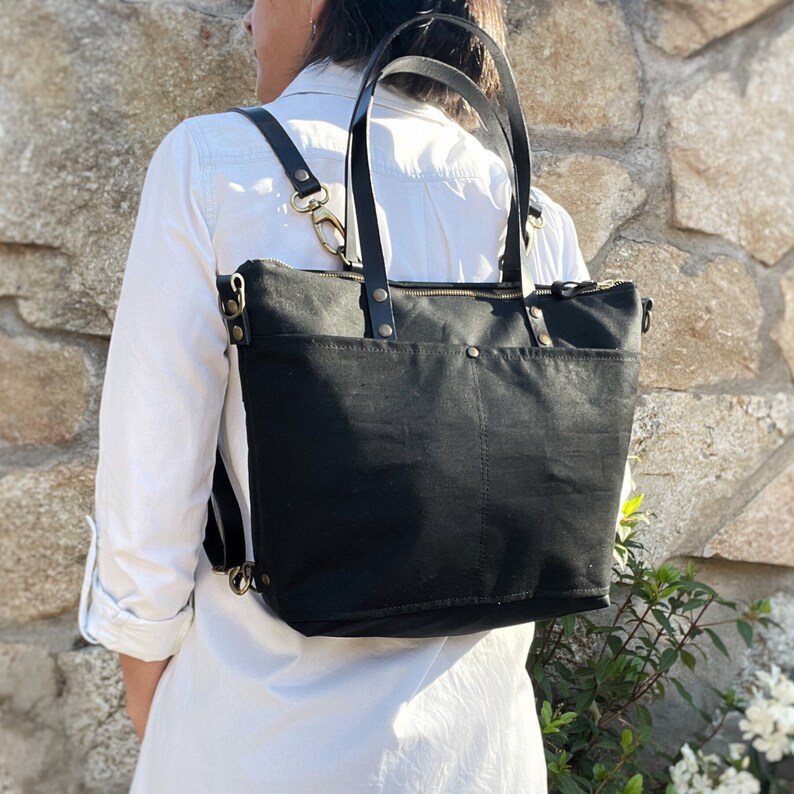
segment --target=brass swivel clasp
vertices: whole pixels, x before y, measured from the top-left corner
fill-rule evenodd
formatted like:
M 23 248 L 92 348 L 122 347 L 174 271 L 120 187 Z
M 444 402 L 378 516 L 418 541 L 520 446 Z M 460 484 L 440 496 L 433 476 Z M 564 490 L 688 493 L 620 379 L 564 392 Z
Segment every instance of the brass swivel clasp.
M 299 196 L 297 192 L 292 196 L 291 203 L 296 211 L 302 213 L 310 213 L 314 228 L 319 241 L 328 252 L 343 259 L 343 243 L 339 241 L 344 239 L 345 231 L 344 227 L 340 220 L 325 206 L 329 199 L 329 193 L 326 185 L 321 185 L 320 198 L 310 197 L 306 204 L 298 204 Z M 328 238 L 326 227 L 331 226 L 330 234 L 333 238 L 333 242 Z M 333 235 L 339 235 L 339 240 Z

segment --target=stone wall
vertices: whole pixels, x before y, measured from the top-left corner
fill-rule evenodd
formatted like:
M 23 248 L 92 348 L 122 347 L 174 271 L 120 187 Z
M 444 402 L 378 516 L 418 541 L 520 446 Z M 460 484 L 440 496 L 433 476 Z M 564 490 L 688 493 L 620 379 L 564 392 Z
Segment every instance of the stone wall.
M 511 51 L 531 125 L 542 187 L 572 212 L 593 274 L 633 278 L 657 303 L 646 349 L 634 441 L 635 478 L 657 518 L 645 539 L 654 560 L 700 557 L 702 576 L 729 594 L 746 598 L 771 595 L 786 630 L 762 636 L 752 655 L 727 634 L 736 664 L 709 667 L 711 682 L 733 681 L 759 659 L 794 667 L 794 384 L 794 103 L 794 4 L 777 0 L 508 0 Z M 0 388 L 0 792 L 123 792 L 134 764 L 135 743 L 123 715 L 123 696 L 113 655 L 84 646 L 74 626 L 88 532 L 82 516 L 91 511 L 98 403 L 108 338 L 144 170 L 157 142 L 184 117 L 254 102 L 251 52 L 238 20 L 248 4 L 235 0 L 0 0 Z

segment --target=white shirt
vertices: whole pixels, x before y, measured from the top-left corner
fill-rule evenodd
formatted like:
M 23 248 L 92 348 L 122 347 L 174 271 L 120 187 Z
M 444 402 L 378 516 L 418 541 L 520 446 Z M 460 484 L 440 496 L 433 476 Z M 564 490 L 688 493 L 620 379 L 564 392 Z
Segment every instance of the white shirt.
M 147 661 L 173 657 L 157 689 L 131 791 L 141 794 L 168 792 L 323 794 L 539 794 L 546 791 L 546 772 L 531 687 L 524 666 L 533 632 L 531 624 L 460 637 L 413 640 L 304 637 L 281 622 L 255 593 L 235 597 L 224 578 L 212 574 L 201 545 L 218 441 L 242 504 L 250 552 L 250 507 L 244 415 L 235 350 L 228 348 L 214 281 L 250 258 L 277 258 L 296 267 L 333 269 L 340 264 L 320 247 L 309 219 L 290 208 L 291 188 L 267 143 L 249 120 L 232 112 L 186 119 L 167 135 L 154 155 L 147 174 L 114 327 L 101 406 L 95 525 L 80 609 L 81 629 L 87 640 Z M 509 187 L 503 164 L 439 110 L 381 88 L 374 110 L 371 156 L 389 276 L 401 280 L 496 280 L 495 264 L 504 236 Z M 343 218 L 343 167 L 348 125 L 359 76 L 336 66 L 304 70 L 270 109 L 284 124 L 331 196 L 330 209 Z M 562 209 L 539 192 L 547 220 L 532 254 L 536 283 L 588 278 L 571 221 Z

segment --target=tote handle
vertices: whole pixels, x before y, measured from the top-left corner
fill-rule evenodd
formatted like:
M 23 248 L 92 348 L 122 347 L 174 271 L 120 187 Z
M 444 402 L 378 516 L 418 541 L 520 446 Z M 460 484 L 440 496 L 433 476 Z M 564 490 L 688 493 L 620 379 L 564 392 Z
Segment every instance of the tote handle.
M 368 137 L 367 120 L 377 84 L 384 74 L 375 72 L 389 61 L 388 48 L 402 33 L 411 28 L 425 26 L 434 21 L 444 22 L 464 29 L 480 40 L 493 59 L 500 81 L 501 92 L 508 117 L 511 147 L 518 169 L 519 183 L 517 196 L 520 228 L 511 214 L 505 250 L 505 270 L 511 271 L 511 277 L 504 280 L 516 280 L 520 261 L 513 256 L 517 248 L 519 230 L 526 244 L 527 219 L 530 213 L 536 217 L 540 217 L 540 207 L 530 204 L 531 154 L 526 125 L 522 114 L 513 72 L 499 45 L 483 30 L 473 23 L 453 15 L 425 12 L 399 26 L 381 41 L 368 62 L 351 122 L 346 175 L 347 201 L 346 226 L 349 230 L 346 241 L 346 258 L 355 264 L 361 264 L 362 254 L 355 224 L 356 214 L 355 197 L 351 189 L 353 164 L 364 157 L 359 151 L 357 159 L 352 156 L 360 144 L 356 143 L 357 136 L 362 134 L 365 144 Z
M 466 99 L 478 113 L 484 116 L 484 123 L 491 137 L 495 125 L 503 135 L 496 134 L 497 148 L 511 176 L 514 197 L 505 250 L 505 266 L 519 272 L 530 326 L 536 341 L 539 333 L 543 330 L 536 314 L 530 313 L 530 296 L 534 292 L 525 235 L 529 213 L 538 218 L 541 209 L 529 203 L 530 162 L 529 143 L 512 72 L 498 45 L 476 25 L 453 16 L 438 14 L 418 17 L 397 28 L 392 35 L 383 40 L 370 59 L 351 121 L 346 177 L 347 185 L 347 205 L 345 255 L 352 265 L 363 272 L 370 317 L 374 335 L 396 342 L 396 333 L 377 219 L 369 162 L 369 116 L 377 84 L 382 78 L 394 73 L 412 73 L 430 77 L 446 85 Z M 466 29 L 482 40 L 497 65 L 508 114 L 509 130 L 502 124 L 488 99 L 470 78 L 458 69 L 442 62 L 419 56 L 403 56 L 381 66 L 387 47 L 401 32 L 413 26 L 427 23 L 429 19 L 447 22 Z

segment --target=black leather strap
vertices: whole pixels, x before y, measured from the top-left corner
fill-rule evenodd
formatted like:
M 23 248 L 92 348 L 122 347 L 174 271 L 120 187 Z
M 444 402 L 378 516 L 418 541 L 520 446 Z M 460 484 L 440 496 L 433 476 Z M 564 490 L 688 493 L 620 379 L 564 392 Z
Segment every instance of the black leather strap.
M 494 150 L 502 160 L 511 181 L 513 196 L 507 227 L 506 252 L 519 250 L 520 242 L 520 223 L 515 200 L 516 186 L 521 179 L 527 179 L 521 172 L 513 156 L 511 145 L 511 133 L 495 110 L 492 104 L 473 81 L 464 73 L 442 61 L 422 56 L 403 56 L 392 61 L 382 70 L 381 79 L 394 74 L 405 73 L 420 75 L 440 82 L 465 98 L 479 117 L 483 131 L 483 137 L 490 148 Z M 515 262 L 509 261 L 503 267 L 503 271 L 512 269 L 511 278 L 503 277 L 504 281 L 520 281 L 520 261 Z
M 519 175 L 518 196 L 518 206 L 521 231 L 525 230 L 528 216 L 540 217 L 541 208 L 530 201 L 531 156 L 526 126 L 521 110 L 514 76 L 507 60 L 496 42 L 486 33 L 471 22 L 446 14 L 424 13 L 400 26 L 388 37 L 381 42 L 368 63 L 351 125 L 351 138 L 348 151 L 346 228 L 347 236 L 345 246 L 347 258 L 356 262 L 363 261 L 357 232 L 355 198 L 352 188 L 353 152 L 354 145 L 353 132 L 357 126 L 361 134 L 366 136 L 361 127 L 365 127 L 376 85 L 381 78 L 383 65 L 389 61 L 389 49 L 394 40 L 408 29 L 438 22 L 448 23 L 463 28 L 480 40 L 492 57 L 500 78 L 504 106 L 507 110 L 510 134 L 510 142 Z M 506 260 L 507 270 L 505 280 L 519 280 L 519 262 Z M 515 249 L 515 240 L 508 240 L 510 252 Z
M 347 236 L 350 240 L 367 239 L 363 252 L 362 269 L 365 277 L 368 306 L 374 337 L 396 342 L 397 337 L 375 207 L 368 153 L 368 112 L 361 116 L 360 129 L 363 134 L 363 145 L 354 149 L 349 192 L 358 190 L 364 194 L 356 219 L 359 227 Z M 481 117 L 486 133 L 504 162 L 511 179 L 514 197 L 518 194 L 518 168 L 510 150 L 508 134 L 489 101 L 470 78 L 455 68 L 443 62 L 420 56 L 405 56 L 394 60 L 384 66 L 370 85 L 373 96 L 376 83 L 381 79 L 397 73 L 419 74 L 442 83 L 463 96 Z M 516 201 L 514 199 L 508 224 L 507 259 L 513 254 L 512 267 L 518 271 L 513 280 L 520 281 L 522 264 L 528 274 L 528 253 L 520 232 Z M 538 317 L 532 317 L 536 325 Z
M 300 197 L 304 198 L 318 192 L 322 189 L 319 181 L 310 170 L 304 158 L 281 125 L 270 112 L 261 107 L 242 108 L 236 106 L 228 111 L 240 113 L 250 119 L 257 127 L 273 149 L 293 187 Z
M 372 57 L 353 113 L 347 162 L 347 208 L 345 250 L 346 258 L 358 263 L 366 284 L 367 303 L 374 336 L 394 342 L 398 339 L 389 291 L 369 162 L 369 118 L 377 84 L 383 77 L 401 72 L 430 76 L 458 93 L 476 109 L 490 102 L 476 85 L 462 73 L 447 64 L 431 68 L 432 59 L 407 56 L 382 65 L 389 42 L 403 30 L 415 24 L 426 24 L 427 15 L 400 27 L 391 38 L 384 41 Z M 520 165 L 523 160 L 516 156 L 508 173 L 514 172 L 513 185 L 521 229 L 525 229 L 529 213 L 529 143 L 512 72 L 507 61 L 494 41 L 475 25 L 447 15 L 434 15 L 433 19 L 440 19 L 465 28 L 484 40 L 499 68 L 508 112 L 509 130 L 514 157 L 517 151 L 526 151 L 526 174 Z M 504 255 L 511 271 L 518 271 L 524 297 L 524 304 L 531 340 L 535 345 L 550 346 L 552 341 L 533 295 L 535 288 L 530 269 L 526 236 L 512 232 Z M 508 131 L 500 124 L 500 132 L 507 137 Z M 491 116 L 486 112 L 486 129 Z M 526 214 L 522 214 L 522 207 L 526 207 Z
M 205 531 L 204 548 L 213 569 L 219 572 L 228 572 L 231 568 L 242 565 L 246 560 L 245 540 L 242 517 L 238 502 L 221 455 L 218 449 L 213 479 L 212 495 L 209 501 L 207 525 Z

